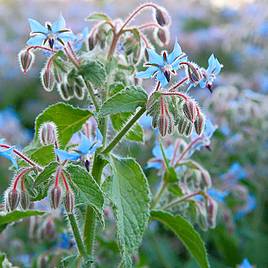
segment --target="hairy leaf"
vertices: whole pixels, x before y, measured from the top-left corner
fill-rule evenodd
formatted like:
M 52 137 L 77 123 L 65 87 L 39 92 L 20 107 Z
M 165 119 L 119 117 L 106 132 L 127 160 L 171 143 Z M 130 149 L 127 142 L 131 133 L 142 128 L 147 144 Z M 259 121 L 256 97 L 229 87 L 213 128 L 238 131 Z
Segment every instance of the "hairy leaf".
M 76 202 L 82 204 L 92 206 L 93 208 L 98 214 L 101 220 L 103 220 L 104 195 L 101 189 L 97 183 L 91 175 L 83 168 L 77 165 L 70 164 L 67 168 L 67 172 L 70 174 L 72 182 L 71 186 L 72 186 L 75 193 L 76 198 Z
M 176 234 L 180 240 L 195 259 L 198 264 L 201 268 L 208 268 L 209 266 L 207 255 L 204 243 L 199 235 L 188 221 L 179 215 L 175 216 L 167 212 L 155 210 L 151 212 L 151 218 L 160 222 L 165 225 L 165 226 Z
M 38 134 L 41 124 L 50 121 L 54 122 L 56 124 L 58 131 L 58 136 L 60 145 L 63 149 L 71 138 L 74 133 L 80 130 L 83 124 L 91 117 L 92 113 L 87 110 L 76 108 L 68 104 L 62 103 L 56 103 L 58 104 L 51 105 L 40 114 L 37 116 L 35 123 L 35 140 L 38 141 Z
M 127 267 L 131 266 L 132 261 L 131 258 L 137 251 L 142 241 L 143 234 L 147 225 L 149 217 L 150 201 L 150 192 L 147 180 L 139 164 L 133 158 L 120 158 L 113 155 L 111 158 L 111 165 L 113 174 L 111 199 L 114 204 L 117 224 L 117 233 L 121 251 L 122 259 L 124 266 Z
M 125 112 L 135 112 L 136 108 L 140 106 L 140 107 L 144 107 L 146 105 L 147 99 L 147 93 L 140 87 L 130 86 L 123 90 L 122 90 L 105 101 L 101 107 L 99 115 L 101 116 L 105 116 L 109 114 L 115 114 Z
M 119 131 L 121 129 L 131 116 L 131 113 L 119 113 L 121 114 L 116 114 L 111 116 L 111 119 L 113 127 L 116 131 Z M 125 138 L 131 141 L 142 142 L 143 142 L 143 129 L 137 122 L 136 124 L 132 126 L 132 127 L 129 131 L 125 137 L 127 137 Z
M 13 211 L 4 215 L 0 214 L 0 234 L 7 226 L 7 225 L 12 223 L 23 219 L 28 217 L 35 216 L 40 216 L 44 214 L 45 212 L 34 210 L 28 210 L 26 211 Z
M 92 85 L 96 87 L 100 87 L 104 85 L 106 78 L 106 73 L 105 68 L 103 64 L 97 61 L 92 61 L 81 65 L 79 69 L 79 74 L 82 75 L 85 80 L 90 82 Z
M 56 169 L 59 164 L 56 162 L 51 162 L 50 164 L 46 166 L 42 172 L 37 176 L 34 182 L 34 187 L 37 187 L 43 184 L 47 184 L 48 181 L 51 176 L 56 170 Z

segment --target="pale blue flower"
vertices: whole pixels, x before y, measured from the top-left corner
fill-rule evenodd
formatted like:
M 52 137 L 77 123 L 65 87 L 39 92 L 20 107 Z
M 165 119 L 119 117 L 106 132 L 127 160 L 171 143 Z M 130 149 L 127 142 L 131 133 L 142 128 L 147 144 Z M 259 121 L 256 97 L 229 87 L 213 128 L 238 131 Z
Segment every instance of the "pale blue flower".
M 65 25 L 65 21 L 62 15 L 61 15 L 58 20 L 51 24 L 51 23 L 47 22 L 44 27 L 43 25 L 42 25 L 37 21 L 33 19 L 28 19 L 30 25 L 31 31 L 30 36 L 32 37 L 27 41 L 27 45 L 32 46 L 42 46 L 48 44 L 52 50 L 54 46 L 56 44 L 63 46 L 64 46 L 66 42 L 71 41 L 76 39 L 75 35 L 70 31 L 72 30 L 67 29 Z
M 233 180 L 237 181 L 243 179 L 245 179 L 248 175 L 246 170 L 238 162 L 234 162 L 230 167 L 228 171 L 220 177 L 224 180 Z
M 79 51 L 82 47 L 84 43 L 87 39 L 89 34 L 89 30 L 88 27 L 85 27 L 82 31 L 81 33 L 77 34 L 75 40 L 73 40 L 72 45 L 72 46 L 74 50 L 75 51 Z
M 164 87 L 169 83 L 171 75 L 171 73 L 175 74 L 176 72 L 180 67 L 180 63 L 183 61 L 187 60 L 186 55 L 182 52 L 181 48 L 177 42 L 175 42 L 173 50 L 169 55 L 165 50 L 162 55 L 162 56 L 158 54 L 153 50 L 151 49 L 147 49 L 148 54 L 149 56 L 149 60 L 147 64 L 146 62 L 146 66 L 149 66 L 146 71 L 142 71 L 137 73 L 136 76 L 138 78 L 151 78 L 155 76 L 156 76 L 156 79 L 160 82 L 162 87 Z
M 206 87 L 210 90 L 212 89 L 213 83 L 216 78 L 216 77 L 220 72 L 223 66 L 213 54 L 209 57 L 208 64 L 208 68 L 205 70 L 203 70 L 203 79 L 200 80 L 199 85 L 201 88 L 205 88 Z
M 229 192 L 225 190 L 226 191 L 222 191 L 215 189 L 217 188 L 210 188 L 208 191 L 208 193 L 213 199 L 219 203 L 224 203 L 226 197 L 228 196 Z
M 103 141 L 103 137 L 100 131 L 97 128 L 95 139 L 89 138 L 83 134 L 81 134 L 81 140 L 80 144 L 77 148 L 77 149 L 71 152 L 68 152 L 64 150 L 59 149 L 55 149 L 55 151 L 57 155 L 60 159 L 62 161 L 68 160 L 75 161 L 87 156 L 93 155 L 97 149 L 101 147 Z
M 249 194 L 246 201 L 245 205 L 238 210 L 235 214 L 235 219 L 238 220 L 239 220 L 244 217 L 248 214 L 254 210 L 255 210 L 256 206 L 256 199 L 254 195 L 250 194 Z
M 253 268 L 253 267 L 248 260 L 249 259 L 244 259 L 243 261 L 239 266 L 239 268 Z
M 15 147 L 7 148 L 8 149 L 0 147 L 0 156 L 5 158 L 9 160 L 13 165 L 15 168 L 19 168 L 18 167 L 15 155 L 14 150 Z M 0 139 L 0 144 L 4 143 L 4 139 Z

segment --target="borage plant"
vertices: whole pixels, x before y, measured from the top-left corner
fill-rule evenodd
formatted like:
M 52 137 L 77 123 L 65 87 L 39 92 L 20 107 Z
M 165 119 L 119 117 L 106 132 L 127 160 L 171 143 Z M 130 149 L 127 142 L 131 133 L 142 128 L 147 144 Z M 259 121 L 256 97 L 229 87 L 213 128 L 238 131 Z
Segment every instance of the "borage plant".
M 19 53 L 19 62 L 24 73 L 29 71 L 34 61 L 36 51 L 42 51 L 48 59 L 40 75 L 43 87 L 47 92 L 57 89 L 64 102 L 74 98 L 89 102 L 81 109 L 62 102 L 50 106 L 37 116 L 35 123 L 35 133 L 32 143 L 21 151 L 1 141 L 1 155 L 10 160 L 13 164 L 14 176 L 5 194 L 5 210 L 0 217 L 1 232 L 10 223 L 31 216 L 42 216 L 51 228 L 54 210 L 65 207 L 59 212 L 68 219 L 77 250 L 72 249 L 72 254 L 60 260 L 63 267 L 79 266 L 102 266 L 100 254 L 105 228 L 105 218 L 108 207 L 112 207 L 115 216 L 112 220 L 117 230 L 116 242 L 121 256 L 121 266 L 132 267 L 145 231 L 150 221 L 159 221 L 174 233 L 190 252 L 200 267 L 209 267 L 205 246 L 190 222 L 197 223 L 204 229 L 214 228 L 216 219 L 217 205 L 210 195 L 211 180 L 208 171 L 200 164 L 190 159 L 194 151 L 204 146 L 208 147 L 214 128 L 205 117 L 198 104 L 188 93 L 192 87 L 208 88 L 212 92 L 212 83 L 223 67 L 213 55 L 209 58 L 207 70 L 190 61 L 176 40 L 172 48 L 168 53 L 165 49 L 160 55 L 156 51 L 155 46 L 167 47 L 169 43 L 169 30 L 171 19 L 165 9 L 153 3 L 140 5 L 125 21 L 118 19 L 113 20 L 105 14 L 95 13 L 88 17 L 87 21 L 97 21 L 89 34 L 84 30 L 81 34 L 75 35 L 65 25 L 65 19 L 61 16 L 53 23 L 47 22 L 44 26 L 35 20 L 29 19 L 31 31 L 26 47 Z M 143 170 L 135 159 L 114 154 L 114 149 L 124 139 L 137 142 L 143 142 L 143 130 L 138 121 L 146 112 L 152 119 L 152 127 L 159 130 L 160 136 L 154 151 L 154 158 L 149 161 L 146 168 L 157 168 L 160 182 L 158 190 L 153 195 Z M 153 20 L 139 26 L 130 26 L 130 22 L 145 9 L 153 10 Z M 38 202 L 46 198 L 50 200 L 51 212 L 38 211 Z M 141 79 L 152 78 L 156 81 L 153 90 L 144 90 Z M 154 39 L 150 42 L 143 31 L 152 29 Z

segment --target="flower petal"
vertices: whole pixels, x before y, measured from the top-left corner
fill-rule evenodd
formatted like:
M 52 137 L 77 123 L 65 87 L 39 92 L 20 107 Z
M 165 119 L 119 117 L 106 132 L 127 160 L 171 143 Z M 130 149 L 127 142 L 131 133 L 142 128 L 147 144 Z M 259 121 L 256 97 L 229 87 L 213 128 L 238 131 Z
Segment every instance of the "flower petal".
M 52 32 L 55 33 L 59 32 L 59 31 L 64 29 L 65 27 L 65 20 L 61 14 L 58 19 L 59 20 L 57 20 L 53 23 L 51 27 L 52 27 Z
M 154 50 L 150 49 L 147 48 L 147 50 L 149 57 L 149 63 L 151 64 L 155 64 L 161 66 L 165 65 L 164 64 L 163 58 L 162 56 L 157 54 Z
M 29 17 L 28 21 L 30 25 L 31 31 L 32 32 L 34 32 L 46 34 L 48 33 L 48 29 L 44 26 L 42 25 L 37 21 L 33 19 L 30 19 Z
M 138 78 L 151 78 L 159 69 L 158 67 L 152 66 L 148 68 L 147 69 L 147 70 L 136 73 L 135 77 Z
M 68 160 L 75 161 L 79 159 L 80 158 L 80 154 L 75 152 L 71 153 L 68 152 L 60 149 L 55 149 L 55 152 L 62 162 L 63 161 Z
M 176 43 L 175 41 L 174 47 L 172 52 L 168 55 L 167 60 L 168 63 L 171 64 L 182 54 L 182 51 L 180 46 L 177 41 Z
M 69 32 L 65 32 L 57 34 L 57 37 L 64 41 L 65 42 L 72 41 L 76 39 L 76 37 L 71 31 Z
M 167 79 L 162 71 L 159 71 L 157 74 L 157 79 L 161 84 L 162 87 L 165 87 L 168 83 Z
M 42 46 L 44 41 L 46 38 L 46 36 L 42 35 L 37 35 L 33 37 L 32 37 L 29 39 L 28 40 L 26 43 L 27 45 L 32 46 Z
M 88 154 L 89 151 L 92 146 L 93 145 L 91 141 L 88 137 L 83 134 L 81 134 L 81 142 L 78 148 L 76 149 L 80 152 L 82 152 L 80 153 L 84 155 Z

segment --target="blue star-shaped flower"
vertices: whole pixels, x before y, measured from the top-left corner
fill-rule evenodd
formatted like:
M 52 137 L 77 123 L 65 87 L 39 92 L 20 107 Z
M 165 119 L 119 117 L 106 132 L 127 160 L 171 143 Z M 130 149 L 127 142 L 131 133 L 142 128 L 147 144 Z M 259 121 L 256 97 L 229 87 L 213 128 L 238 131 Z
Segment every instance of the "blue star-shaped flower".
M 211 91 L 213 85 L 213 81 L 217 78 L 216 77 L 220 72 L 223 66 L 213 54 L 209 57 L 208 64 L 208 68 L 205 70 L 203 70 L 203 78 L 200 80 L 199 85 L 201 88 L 205 88 L 206 87 Z
M 76 36 L 72 33 L 70 29 L 65 28 L 65 21 L 63 17 L 64 16 L 60 16 L 58 20 L 51 24 L 51 23 L 47 22 L 44 27 L 43 25 L 42 25 L 37 21 L 33 19 L 28 19 L 30 25 L 31 31 L 30 36 L 32 37 L 27 41 L 27 45 L 32 46 L 40 46 L 45 45 L 48 43 L 52 50 L 56 42 L 59 45 L 64 46 L 66 42 L 70 41 L 75 40 Z
M 89 138 L 83 134 L 81 136 L 81 142 L 77 149 L 72 152 L 68 152 L 64 150 L 59 149 L 55 149 L 55 151 L 57 155 L 60 159 L 62 161 L 68 160 L 75 161 L 87 156 L 94 154 L 96 150 L 102 146 L 103 138 L 103 137 L 101 133 L 97 128 L 95 139 Z
M 157 80 L 160 82 L 162 87 L 164 87 L 169 83 L 171 75 L 171 73 L 175 74 L 176 72 L 180 67 L 180 63 L 184 60 L 186 60 L 186 55 L 182 52 L 181 48 L 177 42 L 175 42 L 173 50 L 169 55 L 165 50 L 162 55 L 162 56 L 157 54 L 154 50 L 150 49 L 147 49 L 148 54 L 149 56 L 149 60 L 147 64 L 146 62 L 146 66 L 149 66 L 146 71 L 142 71 L 137 73 L 136 76 L 138 78 L 151 78 L 155 76 L 156 76 Z
M 0 156 L 4 157 L 10 161 L 16 169 L 17 168 L 18 168 L 17 162 L 15 157 L 14 148 L 15 147 L 12 147 L 7 149 L 3 148 L 0 148 Z M 2 139 L 0 139 L 0 143 L 3 143 L 4 140 Z

